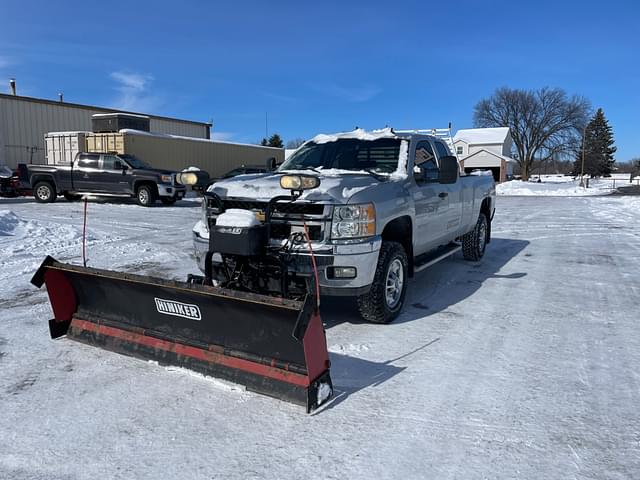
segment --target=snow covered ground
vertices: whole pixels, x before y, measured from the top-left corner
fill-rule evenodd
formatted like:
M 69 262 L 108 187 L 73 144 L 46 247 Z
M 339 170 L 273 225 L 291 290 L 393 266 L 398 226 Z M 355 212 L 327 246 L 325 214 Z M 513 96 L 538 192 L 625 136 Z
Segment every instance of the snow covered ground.
M 248 479 L 324 478 L 329 479 L 640 478 L 640 330 L 638 326 L 640 291 L 640 211 L 637 197 L 533 198 L 499 197 L 491 245 L 478 265 L 455 257 L 422 272 L 411 282 L 406 311 L 390 326 L 359 323 L 352 303 L 342 299 L 322 302 L 338 398 L 325 409 L 308 416 L 299 407 L 245 391 L 236 386 L 71 342 L 49 340 L 47 322 L 51 315 L 46 295 L 27 282 L 45 254 L 80 263 L 81 203 L 34 204 L 30 199 L 0 200 L 0 478 L 23 479 L 157 478 Z M 190 251 L 190 228 L 199 216 L 198 202 L 179 202 L 175 207 L 146 209 L 129 203 L 90 203 L 88 258 L 90 265 L 178 278 L 196 270 Z
M 580 179 L 562 175 L 541 175 L 539 184 L 537 175 L 533 177 L 527 182 L 516 180 L 505 182 L 497 185 L 496 190 L 498 195 L 509 196 L 585 196 L 606 195 L 611 193 L 618 187 L 629 185 L 629 174 L 615 174 L 609 178 L 589 179 L 589 188 L 580 186 Z M 634 179 L 633 184 L 638 184 L 640 179 Z

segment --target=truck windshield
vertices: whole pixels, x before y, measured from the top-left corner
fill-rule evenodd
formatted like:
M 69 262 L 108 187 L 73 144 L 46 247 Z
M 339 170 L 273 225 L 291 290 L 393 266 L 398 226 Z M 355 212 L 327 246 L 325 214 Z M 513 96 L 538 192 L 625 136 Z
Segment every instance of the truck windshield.
M 149 168 L 149 165 L 136 157 L 132 155 L 123 154 L 118 156 L 122 159 L 133 168 Z
M 384 138 L 375 140 L 340 139 L 336 141 L 318 144 L 311 142 L 306 144 L 295 152 L 280 166 L 279 170 L 304 170 L 337 169 L 359 171 L 373 171 L 381 173 L 391 173 L 397 170 L 401 140 L 393 138 Z

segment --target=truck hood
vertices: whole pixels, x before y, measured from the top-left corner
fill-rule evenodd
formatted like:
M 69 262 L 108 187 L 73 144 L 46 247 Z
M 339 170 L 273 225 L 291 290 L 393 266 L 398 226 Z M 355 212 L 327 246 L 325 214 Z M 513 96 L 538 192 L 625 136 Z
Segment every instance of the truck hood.
M 219 181 L 210 186 L 208 191 L 213 192 L 223 198 L 238 198 L 256 200 L 265 202 L 278 195 L 288 195 L 291 191 L 280 188 L 280 178 L 283 174 L 251 174 L 238 176 L 228 179 Z M 382 183 L 369 174 L 350 173 L 335 176 L 318 174 L 321 183 L 318 188 L 305 191 L 300 198 L 315 202 L 338 203 L 347 203 L 352 195 Z

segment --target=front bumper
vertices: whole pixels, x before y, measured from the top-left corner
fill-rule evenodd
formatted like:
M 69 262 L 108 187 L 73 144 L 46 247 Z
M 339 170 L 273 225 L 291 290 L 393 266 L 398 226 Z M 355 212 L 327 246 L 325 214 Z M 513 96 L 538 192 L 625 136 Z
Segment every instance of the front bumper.
M 378 256 L 382 240 L 377 236 L 357 243 L 341 244 L 325 244 L 313 251 L 318 267 L 319 282 L 322 294 L 338 296 L 351 296 L 366 293 L 372 284 L 377 266 Z M 205 257 L 209 247 L 208 233 L 199 221 L 193 231 L 193 236 L 195 255 L 199 269 L 204 272 L 205 268 Z M 356 267 L 356 278 L 342 279 L 329 278 L 327 274 L 329 266 L 338 267 Z M 311 265 L 311 257 L 307 249 L 301 247 L 297 255 L 301 268 L 296 272 L 300 275 L 309 275 L 313 273 Z
M 163 197 L 175 197 L 179 199 L 183 198 L 186 193 L 186 187 L 181 185 L 177 186 L 174 185 L 157 183 L 158 196 Z

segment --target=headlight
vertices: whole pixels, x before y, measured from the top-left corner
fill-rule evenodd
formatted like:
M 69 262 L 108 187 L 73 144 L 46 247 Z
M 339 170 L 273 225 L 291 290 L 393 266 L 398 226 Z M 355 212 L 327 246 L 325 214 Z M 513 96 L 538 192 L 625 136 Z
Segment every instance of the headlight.
M 375 219 L 375 210 L 373 204 L 369 204 L 338 206 L 334 207 L 331 238 L 336 239 L 365 237 L 375 235 L 376 228 Z
M 160 178 L 162 183 L 173 183 L 172 176 L 170 175 L 161 175 Z

